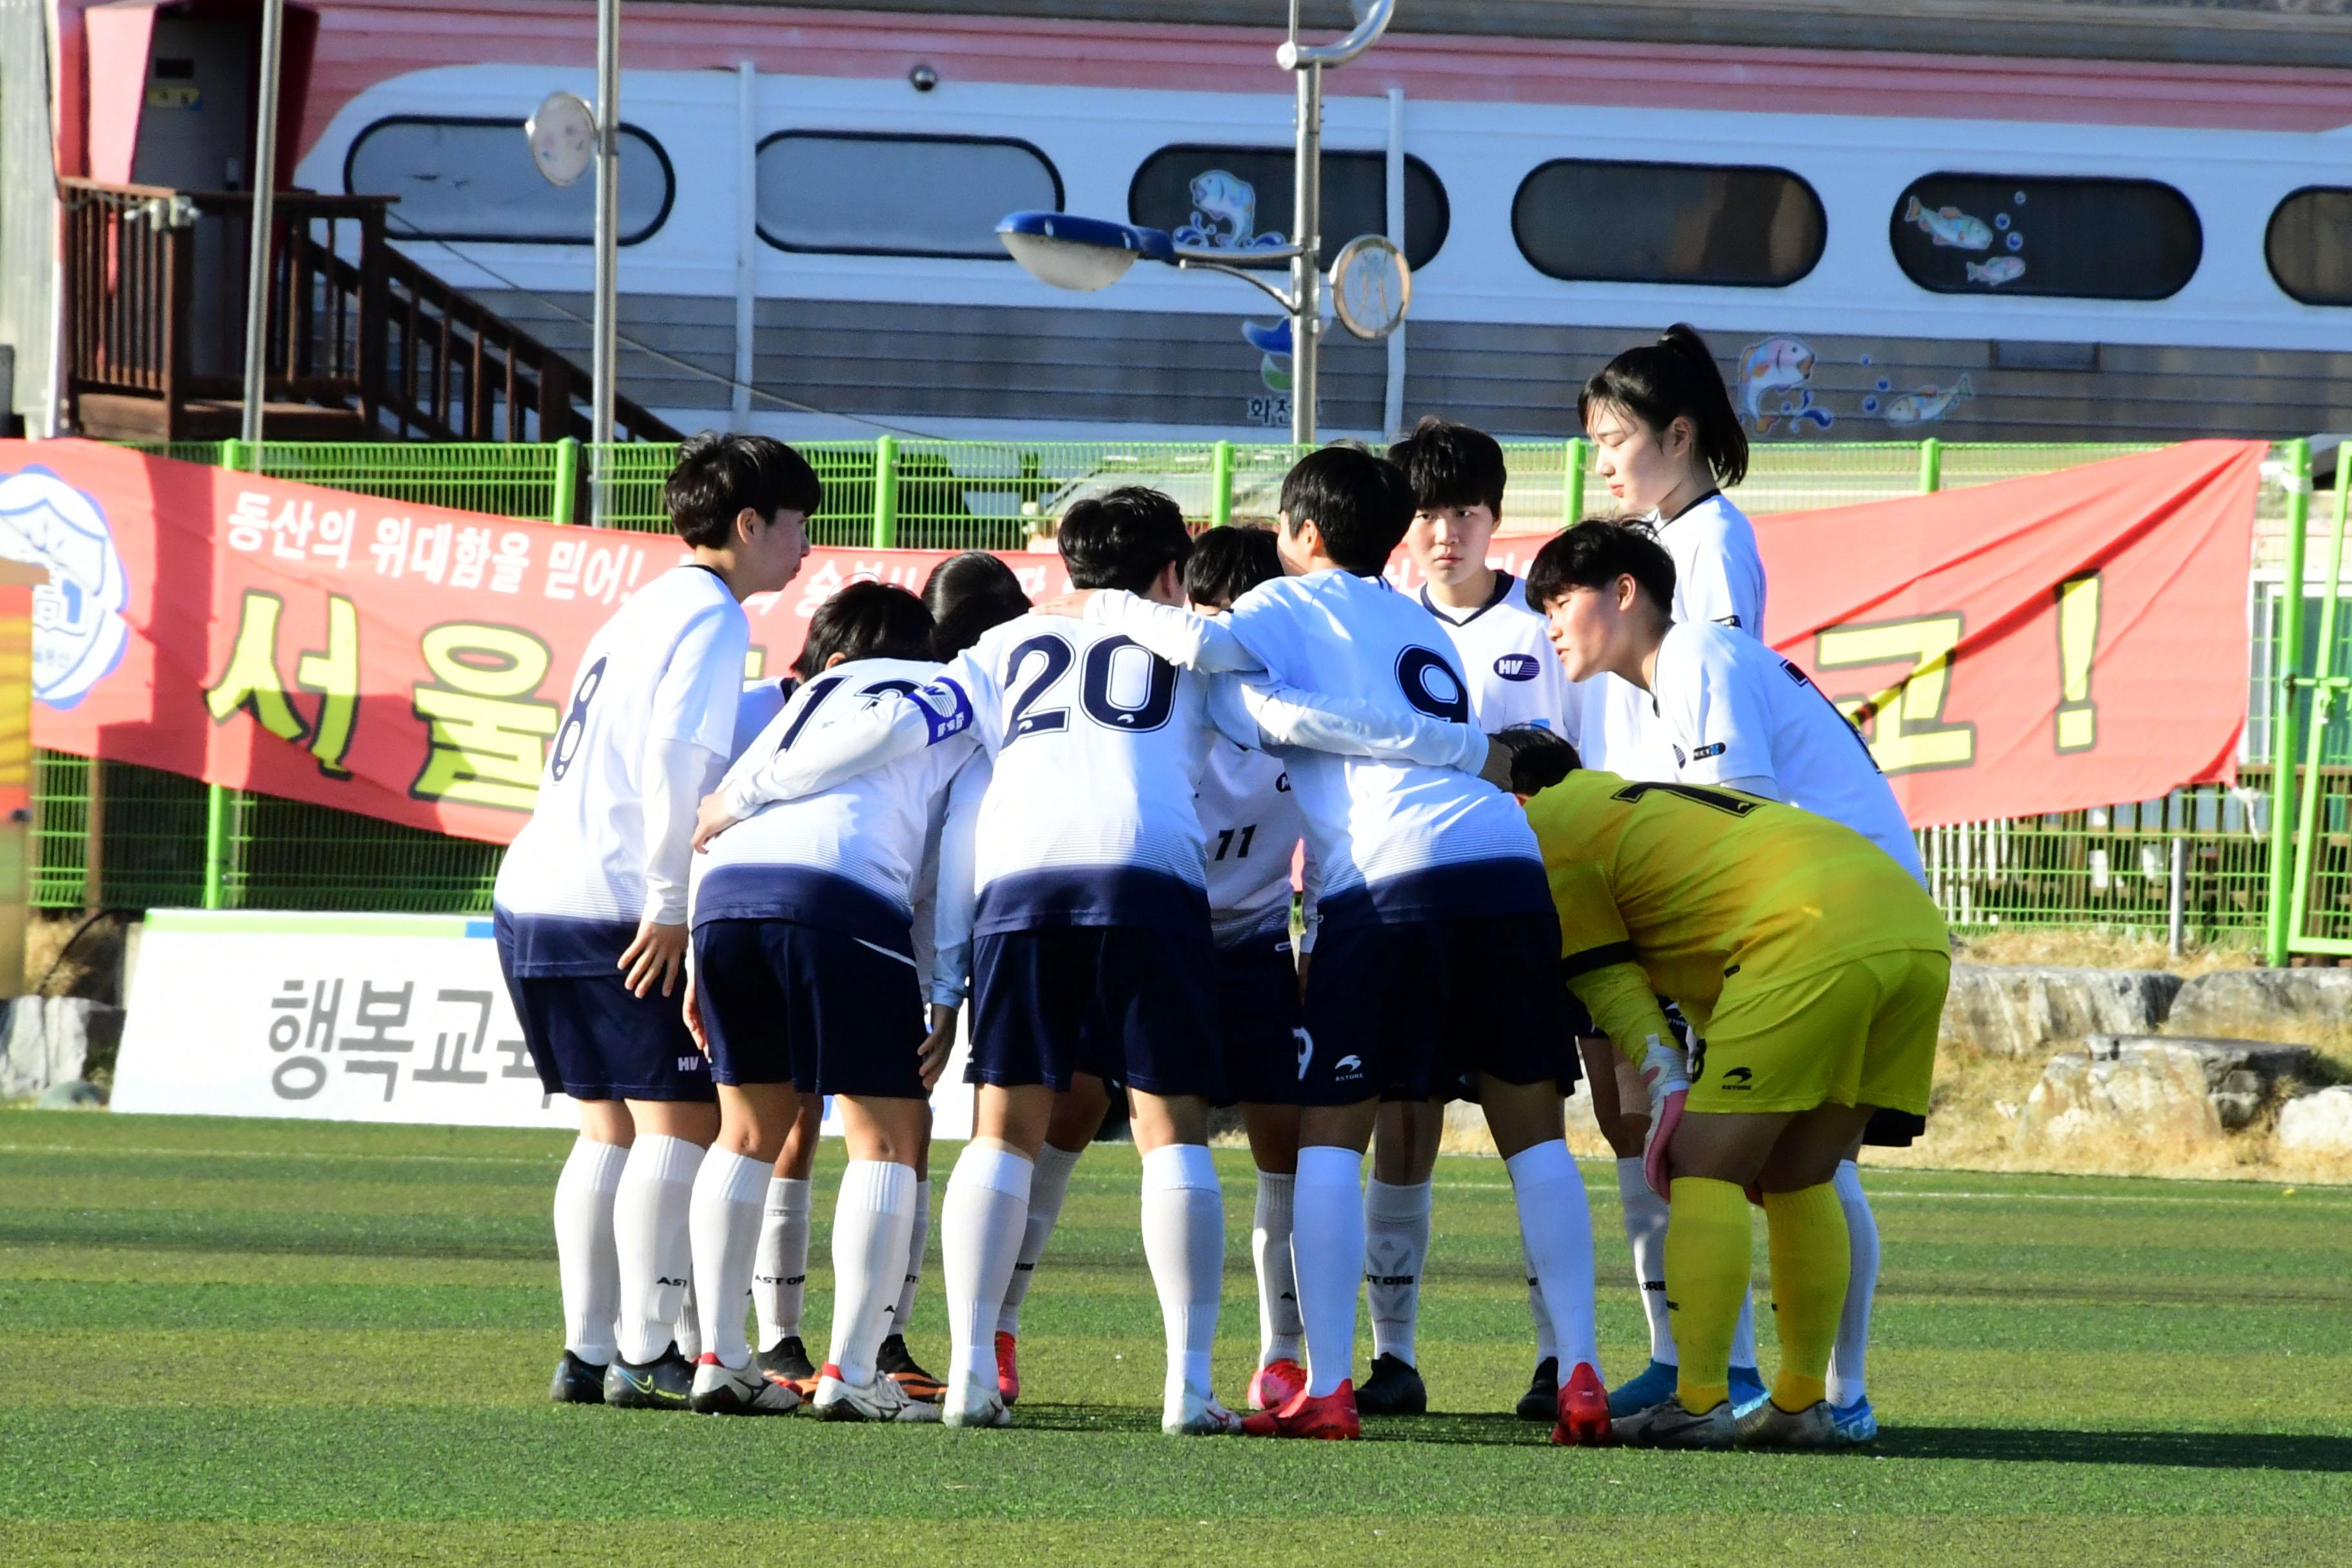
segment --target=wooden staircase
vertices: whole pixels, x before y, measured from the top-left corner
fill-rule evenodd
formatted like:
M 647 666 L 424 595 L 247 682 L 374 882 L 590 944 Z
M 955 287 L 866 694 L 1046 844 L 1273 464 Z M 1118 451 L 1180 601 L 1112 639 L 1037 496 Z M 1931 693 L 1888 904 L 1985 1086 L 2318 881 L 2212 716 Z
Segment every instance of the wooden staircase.
M 291 441 L 414 440 L 514 442 L 590 437 L 590 376 L 531 335 L 486 309 L 386 243 L 384 214 L 391 198 L 284 193 L 274 203 L 263 426 L 267 439 Z M 225 439 L 241 433 L 247 260 L 253 206 L 249 194 L 194 192 L 68 178 L 58 181 L 65 215 L 67 378 L 76 427 L 100 438 L 159 442 Z M 615 436 L 622 440 L 677 440 L 679 433 L 631 400 L 615 397 Z

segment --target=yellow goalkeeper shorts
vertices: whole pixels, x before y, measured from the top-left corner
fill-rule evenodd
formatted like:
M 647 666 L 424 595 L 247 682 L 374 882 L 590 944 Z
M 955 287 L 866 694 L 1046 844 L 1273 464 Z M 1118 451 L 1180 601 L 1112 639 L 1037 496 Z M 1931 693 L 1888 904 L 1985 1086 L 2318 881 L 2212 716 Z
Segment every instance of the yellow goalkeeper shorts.
M 1704 1032 L 1705 1048 L 1694 1065 L 1687 1110 L 1716 1113 L 1803 1111 L 1827 1102 L 1892 1109 L 1924 1116 L 1928 1109 L 1939 1020 L 1949 980 L 1950 958 L 1938 952 L 1898 951 L 1856 959 L 1792 982 L 1751 984 L 1744 973 L 1728 978 Z

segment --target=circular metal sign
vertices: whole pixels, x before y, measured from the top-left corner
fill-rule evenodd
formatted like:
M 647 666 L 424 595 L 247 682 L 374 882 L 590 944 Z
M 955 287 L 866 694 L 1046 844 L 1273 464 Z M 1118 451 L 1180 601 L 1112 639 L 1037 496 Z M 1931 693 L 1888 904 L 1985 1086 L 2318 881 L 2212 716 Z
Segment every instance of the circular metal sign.
M 1363 235 L 1347 243 L 1336 256 L 1330 275 L 1334 312 L 1344 328 L 1358 338 L 1370 341 L 1382 340 L 1402 323 L 1409 310 L 1412 289 L 1411 270 L 1400 248 L 1384 236 Z
M 593 157 L 596 131 L 593 112 L 585 101 L 570 92 L 557 91 L 542 101 L 524 127 L 535 166 L 549 183 L 559 187 L 572 186 L 588 171 Z

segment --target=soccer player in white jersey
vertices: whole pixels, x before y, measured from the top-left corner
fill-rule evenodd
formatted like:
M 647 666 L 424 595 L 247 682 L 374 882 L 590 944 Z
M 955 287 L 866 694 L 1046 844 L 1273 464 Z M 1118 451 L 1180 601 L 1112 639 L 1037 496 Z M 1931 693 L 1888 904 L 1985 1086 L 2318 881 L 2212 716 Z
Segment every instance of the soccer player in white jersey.
M 1214 1399 L 1208 1379 L 1223 1247 L 1221 1194 L 1205 1143 L 1208 1105 L 1222 1093 L 1202 835 L 1193 799 L 1212 724 L 1253 744 L 1312 738 L 1328 744 L 1391 745 L 1458 765 L 1487 759 L 1459 732 L 1365 704 L 1322 700 L 1311 706 L 1190 678 L 1116 632 L 1030 616 L 992 629 L 935 680 L 802 737 L 784 773 L 762 771 L 756 795 L 791 799 L 928 747 L 986 748 L 995 773 L 977 814 L 971 1079 L 978 1084 L 974 1137 L 961 1157 L 941 1211 L 943 1263 L 953 1340 L 943 1418 L 957 1426 L 1006 1423 L 991 1338 L 1024 1227 L 1030 1173 L 1052 1112 L 1054 1093 L 1083 1070 L 1126 1082 L 1144 1164 L 1144 1247 L 1161 1300 L 1170 1352 L 1161 1424 L 1171 1434 L 1229 1433 L 1239 1420 Z M 1060 525 L 1059 546 L 1076 584 L 1141 590 L 1173 606 L 1191 542 L 1176 504 L 1156 492 L 1129 487 L 1077 504 Z M 757 801 L 730 788 L 724 805 L 739 817 Z M 957 885 L 943 869 L 942 898 Z
M 1530 568 L 1526 597 L 1544 607 L 1561 665 L 1571 677 L 1583 681 L 1604 670 L 1645 692 L 1677 763 L 1677 782 L 1730 788 L 1828 816 L 1868 838 L 1924 888 L 1924 872 L 1907 821 L 1863 738 L 1802 671 L 1759 640 L 1713 622 L 1668 620 L 1675 568 L 1665 550 L 1643 530 L 1587 520 L 1547 544 Z M 1882 1108 L 1842 1160 L 1832 1183 L 1851 1231 L 1847 1294 L 1832 1360 L 1832 1415 L 1842 1435 L 1857 1443 L 1875 1436 L 1876 1423 L 1866 1395 L 1866 1348 L 1879 1251 L 1875 1224 L 1861 1187 L 1856 1162 L 1862 1142 L 1906 1145 L 1925 1127 L 1923 1118 Z
M 1259 1289 L 1260 1355 L 1247 1395 L 1252 1409 L 1277 1408 L 1304 1384 L 1302 1334 L 1289 1249 L 1298 1114 L 1294 1090 L 1300 1063 L 1300 963 L 1314 931 L 1314 874 L 1308 866 L 1307 918 L 1295 956 L 1290 918 L 1293 860 L 1302 843 L 1303 823 L 1281 756 L 1212 736 L 1196 803 L 1207 850 L 1206 884 L 1217 963 L 1218 1013 L 1228 1092 L 1242 1111 L 1257 1178 L 1251 1251 Z M 1097 1079 L 1087 1078 L 1060 1095 L 1032 1180 L 1026 1226 L 996 1333 L 999 1386 L 1008 1405 L 1019 1397 L 1014 1362 L 1022 1306 L 1058 1215 L 1072 1169 L 1105 1119 L 1108 1100 Z M 1183 574 L 1187 600 L 1204 613 L 1221 613 L 1246 590 L 1283 574 L 1273 533 L 1263 527 L 1210 528 L 1196 538 Z
M 1746 429 L 1706 342 L 1687 325 L 1675 324 L 1654 342 L 1623 350 L 1588 381 L 1579 395 L 1579 421 L 1595 447 L 1597 470 L 1629 518 L 1651 526 L 1676 564 L 1674 620 L 1713 622 L 1760 638 L 1765 607 L 1765 577 L 1750 522 L 1720 491 L 1745 479 L 1748 451 Z M 1641 1158 L 1648 1125 L 1645 1097 L 1621 1054 L 1605 1041 L 1588 1037 L 1581 1047 L 1595 1118 L 1615 1157 L 1622 1220 L 1651 1334 L 1651 1360 L 1642 1373 L 1612 1393 L 1612 1410 L 1621 1415 L 1646 1406 L 1673 1387 L 1678 1359 L 1665 1300 L 1664 1254 L 1668 1206 L 1642 1179 Z M 1584 766 L 1639 781 L 1671 782 L 1678 775 L 1670 740 L 1651 711 L 1647 694 L 1614 675 L 1596 675 L 1586 696 L 1579 748 Z M 1738 1319 L 1731 1373 L 1733 1399 L 1744 1408 L 1765 1394 L 1755 1360 L 1752 1306 Z
M 1413 489 L 1417 510 L 1404 547 L 1425 579 L 1419 599 L 1446 630 L 1467 682 L 1475 722 L 1490 732 L 1531 724 L 1574 742 L 1580 731 L 1581 697 L 1550 652 L 1541 616 L 1528 609 L 1517 577 L 1488 565 L 1488 555 L 1508 476 L 1501 446 L 1483 431 L 1430 417 L 1388 452 Z M 1406 1101 L 1390 1097 L 1381 1106 L 1366 1194 L 1366 1282 L 1373 1339 L 1371 1373 L 1355 1391 L 1362 1415 L 1419 1414 L 1426 1408 L 1425 1388 L 1415 1360 L 1415 1329 L 1431 1228 L 1432 1179 L 1443 1127 L 1443 1100 Z M 1537 1369 L 1517 1411 L 1525 1419 L 1554 1421 L 1558 1396 L 1558 1349 L 1531 1270 L 1528 1294 L 1538 1338 Z M 1580 1070 L 1574 1040 L 1563 1038 L 1559 1082 L 1563 1095 L 1572 1089 Z
M 833 1235 L 835 1284 L 832 1348 L 814 1390 L 814 1407 L 827 1419 L 936 1420 L 938 1405 L 912 1400 L 876 1363 L 906 1274 L 922 1147 L 929 1138 L 928 1090 L 951 1038 L 925 1028 L 912 915 L 927 844 L 961 756 L 935 748 L 810 796 L 763 805 L 724 834 L 698 837 L 692 900 L 695 960 L 693 999 L 718 1085 L 722 1124 L 696 1184 L 692 1213 L 695 1266 L 706 1345 L 691 1396 L 696 1410 L 721 1414 L 783 1414 L 800 1403 L 793 1391 L 761 1374 L 742 1335 L 742 1301 L 751 1283 L 766 1184 L 802 1097 L 832 1097 L 844 1122 L 848 1155 Z M 807 637 L 808 680 L 721 781 L 719 797 L 750 793 L 813 723 L 884 691 L 908 691 L 932 678 L 930 615 L 912 594 L 876 582 L 846 586 L 816 611 Z
M 770 1180 L 752 1278 L 752 1296 L 759 1333 L 754 1359 L 763 1374 L 811 1400 L 816 1392 L 820 1374 L 801 1337 L 810 1231 L 810 1184 L 819 1136 L 821 1097 L 806 1096 Z M 932 616 L 931 658 L 941 663 L 968 647 L 987 629 L 1029 611 L 1029 602 L 1012 570 L 995 556 L 974 550 L 950 557 L 935 567 L 924 584 L 923 605 Z M 904 1279 L 875 1364 L 913 1399 L 937 1404 L 945 1385 L 915 1359 L 905 1342 L 931 1234 L 927 1137 L 917 1162 L 916 1198 Z M 937 908 L 918 891 L 912 936 L 920 973 L 930 976 L 933 1026 L 943 1026 L 938 1008 L 946 1007 L 949 1021 L 963 998 L 964 984 L 943 984 L 935 936 L 946 934 L 950 972 L 959 941 L 968 953 L 968 936 L 935 932 Z M 957 775 L 957 789 L 975 798 L 986 785 L 984 757 Z M 937 861 L 936 826 L 925 863 Z M 765 716 L 782 709 L 779 698 Z
M 1472 1072 L 1514 1185 L 1524 1243 L 1572 1371 L 1562 1382 L 1555 1441 L 1605 1442 L 1609 1429 L 1592 1331 L 1592 1246 L 1583 1187 L 1562 1135 L 1555 1071 L 1569 1012 L 1557 970 L 1558 925 L 1527 818 L 1510 795 L 1459 773 L 1377 759 L 1299 751 L 1287 768 L 1322 876 L 1321 917 L 1305 1003 L 1308 1045 L 1298 1089 L 1302 1108 L 1292 1250 L 1307 1349 L 1307 1386 L 1282 1408 L 1246 1418 L 1246 1433 L 1302 1437 L 1352 1437 L 1361 1431 L 1349 1373 L 1365 1242 L 1360 1170 L 1384 1089 L 1423 1100 Z M 1254 590 L 1214 621 L 1121 594 L 1093 594 L 1080 608 L 1088 623 L 1126 632 L 1162 657 L 1193 668 L 1261 672 L 1274 681 L 1340 692 L 1475 732 L 1467 689 L 1444 635 L 1420 606 L 1381 576 L 1415 514 L 1412 489 L 1395 464 L 1360 449 L 1335 446 L 1307 456 L 1285 479 L 1279 546 L 1289 576 Z
M 528 822 L 505 856 L 494 889 L 494 929 L 505 977 L 542 1087 L 579 1101 L 583 1126 L 558 1184 L 554 1213 L 567 1338 L 551 1392 L 556 1400 L 684 1409 L 693 1373 L 672 1342 L 688 1273 L 687 1209 L 696 1172 L 717 1124 L 708 1065 L 686 1030 L 677 993 L 688 942 L 688 882 L 696 803 L 726 765 L 750 636 L 740 601 L 790 582 L 806 553 L 805 520 L 822 500 L 816 475 L 793 449 L 765 437 L 705 434 L 685 443 L 665 489 L 665 504 L 691 559 L 637 590 L 588 643 Z

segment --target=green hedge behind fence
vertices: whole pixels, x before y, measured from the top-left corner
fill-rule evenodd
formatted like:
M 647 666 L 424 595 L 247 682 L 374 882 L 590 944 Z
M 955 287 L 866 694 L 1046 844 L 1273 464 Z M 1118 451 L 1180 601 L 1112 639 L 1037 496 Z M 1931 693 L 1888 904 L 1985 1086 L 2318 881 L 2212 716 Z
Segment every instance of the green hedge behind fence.
M 47 908 L 185 906 L 480 912 L 487 910 L 499 849 L 315 805 L 222 788 L 143 767 L 39 752 L 36 775 L 37 903 Z M 2185 860 L 2184 913 L 2189 931 L 2251 942 L 2264 922 L 2268 821 L 2256 772 L 2235 793 L 2206 786 L 2152 802 L 1920 832 L 1932 885 L 1956 927 L 2094 925 L 2163 930 L 2176 841 Z M 1124 482 L 1158 486 L 1202 523 L 1273 514 L 1280 479 L 1298 451 L 1286 445 L 931 441 L 884 438 L 802 446 L 826 484 L 826 500 L 811 531 L 817 543 L 855 547 L 1019 549 L 1032 531 L 1031 514 L 1057 515 L 1080 495 Z M 601 514 L 607 527 L 665 530 L 659 493 L 676 448 L 654 443 L 593 448 L 569 440 L 541 445 L 181 443 L 151 451 L 394 499 L 564 523 Z M 1928 442 L 1759 446 L 1736 500 L 1751 514 L 1873 500 L 1987 483 L 2147 448 L 2143 446 L 1951 444 Z M 1533 531 L 1612 507 L 1585 441 L 1509 444 L 1506 526 Z M 2274 661 L 2278 594 L 2257 620 L 2256 691 Z M 2293 476 L 2273 475 L 2263 488 L 2263 526 L 2274 535 L 2285 519 Z M 2340 826 L 2350 806 L 2339 768 L 2321 815 Z M 2327 757 L 2352 763 L 2350 730 Z M 2352 864 L 2339 876 L 2352 901 Z

